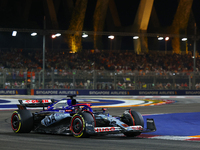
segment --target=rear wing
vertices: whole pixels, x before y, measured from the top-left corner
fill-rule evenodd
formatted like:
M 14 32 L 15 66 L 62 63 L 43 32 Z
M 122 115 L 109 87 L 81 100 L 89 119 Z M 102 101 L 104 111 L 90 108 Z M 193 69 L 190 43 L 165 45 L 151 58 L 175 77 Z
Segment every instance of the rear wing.
M 20 104 L 17 105 L 18 109 L 26 109 L 26 107 L 43 107 L 43 111 L 45 106 L 46 107 L 54 103 L 56 101 L 53 99 L 36 99 L 34 100 L 18 100 Z

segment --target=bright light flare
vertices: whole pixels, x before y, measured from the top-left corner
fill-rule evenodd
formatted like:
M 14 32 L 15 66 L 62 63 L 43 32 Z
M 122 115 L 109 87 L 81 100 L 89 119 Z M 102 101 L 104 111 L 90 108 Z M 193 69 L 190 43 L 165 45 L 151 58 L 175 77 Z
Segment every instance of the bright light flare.
M 56 33 L 58 34 L 54 34 L 50 37 L 55 38 L 61 36 L 61 33 Z
M 56 35 L 52 35 L 52 38 L 56 38 Z
M 13 31 L 12 34 L 12 36 L 16 36 L 17 35 L 17 31 Z
M 165 41 L 168 41 L 169 39 L 169 37 L 165 37 Z
M 36 36 L 37 34 L 38 33 L 35 32 L 31 33 L 31 36 Z
M 161 37 L 158 37 L 158 40 L 163 40 L 165 38 Z
M 108 38 L 113 39 L 115 38 L 113 37 L 115 36 L 111 35 L 109 36 L 108 37 Z
M 138 39 L 140 37 L 138 36 L 134 36 L 133 39 Z
M 84 38 L 88 37 L 88 34 L 83 33 L 82 37 Z
M 187 38 L 182 38 L 182 41 L 187 41 Z
M 54 35 L 57 37 L 61 36 L 61 33 L 58 33 Z

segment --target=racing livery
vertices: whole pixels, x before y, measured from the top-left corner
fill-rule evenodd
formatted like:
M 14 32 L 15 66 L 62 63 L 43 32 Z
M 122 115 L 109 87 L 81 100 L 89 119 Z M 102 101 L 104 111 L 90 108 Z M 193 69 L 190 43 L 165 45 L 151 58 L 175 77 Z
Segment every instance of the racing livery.
M 142 115 L 138 112 L 130 110 L 132 109 L 127 110 L 120 116 L 113 116 L 108 113 L 104 107 L 102 110 L 94 110 L 91 108 L 91 104 L 85 103 L 80 103 L 73 97 L 76 95 L 71 95 L 67 98 L 57 101 L 53 99 L 47 99 L 25 100 L 19 100 L 18 109 L 12 113 L 11 118 L 11 127 L 15 133 L 28 133 L 32 131 L 43 133 L 59 134 L 72 135 L 75 137 L 88 137 L 92 135 L 103 134 L 123 133 L 125 135 L 130 137 L 139 135 L 143 132 L 151 132 L 156 131 L 156 127 L 153 119 L 149 118 L 146 120 L 147 124 L 147 128 L 144 128 L 144 121 Z M 31 113 L 32 112 L 26 108 L 28 107 L 43 107 L 42 111 Z

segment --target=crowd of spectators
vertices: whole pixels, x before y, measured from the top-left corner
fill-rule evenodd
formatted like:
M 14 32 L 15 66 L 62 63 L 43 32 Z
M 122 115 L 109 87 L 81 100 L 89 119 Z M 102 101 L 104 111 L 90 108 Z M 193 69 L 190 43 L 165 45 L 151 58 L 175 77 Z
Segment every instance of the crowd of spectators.
M 49 68 L 67 69 L 88 70 L 94 69 L 99 70 L 129 70 L 133 71 L 136 70 L 163 71 L 161 70 L 170 71 L 180 71 L 185 72 L 192 71 L 193 69 L 193 59 L 191 55 L 167 54 L 167 55 L 160 53 L 152 53 L 139 55 L 133 52 L 123 51 L 125 52 L 108 52 L 92 51 L 94 52 L 89 51 L 85 51 L 78 53 L 57 52 L 53 51 L 54 52 L 47 52 L 46 55 L 46 67 Z M 39 53 L 35 53 L 35 60 L 38 60 L 41 64 L 42 60 L 42 56 L 41 53 L 37 52 Z M 198 57 L 197 60 L 197 68 L 200 69 L 200 60 Z
M 78 53 L 70 53 L 67 51 L 50 51 L 46 50 L 45 56 L 45 60 L 46 68 L 63 69 L 91 70 L 93 69 L 102 70 L 137 70 L 162 71 L 160 70 L 169 71 L 176 71 L 187 72 L 193 70 L 193 59 L 191 55 L 187 54 L 183 55 L 175 54 L 166 54 L 155 52 L 151 52 L 148 54 L 143 54 L 139 55 L 133 52 L 127 51 L 116 52 L 92 50 L 83 51 Z M 1 68 L 19 68 L 38 69 L 42 69 L 43 59 L 42 50 L 37 50 L 27 51 L 20 49 L 15 49 L 8 51 L 0 50 L 0 58 Z M 200 60 L 197 56 L 196 67 L 198 71 L 200 68 Z
M 22 49 L 13 49 L 8 51 L 0 50 L 0 67 L 3 68 L 24 68 L 22 69 L 29 68 L 35 68 L 39 67 L 38 63 L 31 60 L 31 58 L 30 58 L 25 55 L 24 54 Z
M 106 51 L 92 50 L 84 51 L 77 53 L 69 53 L 69 51 L 52 51 L 46 50 L 45 55 L 45 59 L 46 69 L 62 70 L 62 75 L 67 75 L 70 73 L 63 70 L 69 70 L 74 69 L 80 71 L 86 70 L 88 71 L 97 70 L 104 71 L 106 70 L 111 71 L 115 71 L 119 73 L 128 71 L 135 72 L 141 72 L 141 76 L 152 72 L 161 75 L 168 74 L 166 75 L 172 76 L 175 74 L 184 73 L 184 75 L 189 75 L 193 70 L 193 60 L 192 55 L 188 54 L 183 55 L 175 54 L 167 54 L 155 52 L 151 52 L 147 54 L 143 54 L 139 55 L 133 52 L 127 51 L 116 52 Z M 0 69 L 6 68 L 23 69 L 29 70 L 36 69 L 38 70 L 42 68 L 43 60 L 42 50 L 25 51 L 21 49 L 13 49 L 9 51 L 0 50 Z M 140 82 L 136 83 L 128 83 L 128 82 L 113 84 L 114 83 L 97 84 L 97 89 L 139 89 L 179 89 L 188 89 L 188 83 L 177 83 L 173 85 L 170 83 L 160 83 L 152 84 Z M 46 88 L 66 88 L 70 89 L 74 88 L 85 89 L 90 88 L 88 82 L 79 82 L 73 85 L 73 83 L 63 82 L 58 83 L 55 82 L 54 84 L 50 83 L 46 85 Z M 17 88 L 24 87 L 24 82 L 11 82 L 13 83 L 6 82 L 6 88 L 13 87 Z M 200 60 L 198 56 L 196 62 L 196 71 L 199 72 L 200 66 Z M 195 84 L 196 89 L 200 89 L 200 84 Z M 23 77 L 23 72 L 18 72 L 20 76 L 21 73 Z M 40 85 L 38 88 L 42 87 Z

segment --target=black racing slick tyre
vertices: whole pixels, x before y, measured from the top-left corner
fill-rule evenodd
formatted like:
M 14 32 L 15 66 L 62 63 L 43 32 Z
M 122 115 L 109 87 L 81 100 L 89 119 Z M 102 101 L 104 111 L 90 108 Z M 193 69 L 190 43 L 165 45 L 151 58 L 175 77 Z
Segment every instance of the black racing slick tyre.
M 138 125 L 142 125 L 140 126 L 144 127 L 144 120 L 142 116 L 139 112 L 135 111 L 131 111 L 130 109 L 129 114 L 124 114 L 122 115 L 126 116 L 127 119 L 125 119 L 130 121 L 126 122 L 127 124 L 127 125 L 131 126 Z M 132 137 L 137 136 L 141 134 L 141 132 L 127 132 L 123 134 L 126 135 L 128 137 Z
M 13 112 L 11 118 L 11 126 L 14 132 L 17 133 L 29 133 L 33 128 L 33 117 L 32 113 L 28 110 L 17 110 Z
M 86 131 L 86 122 L 90 123 L 94 123 L 94 119 L 91 113 L 87 112 L 82 112 L 84 113 L 79 113 L 74 115 L 71 120 L 71 131 L 74 137 L 78 138 L 83 137 L 89 137 L 89 136 Z

